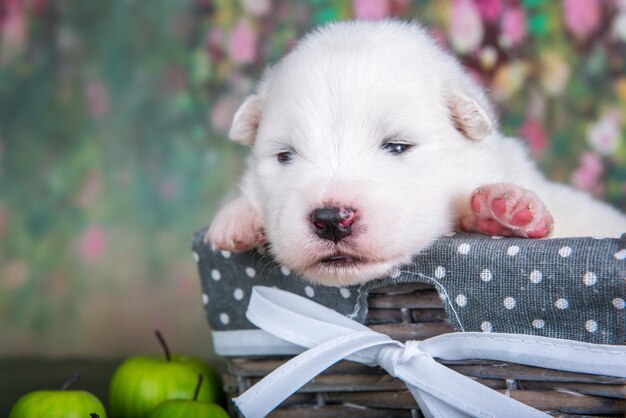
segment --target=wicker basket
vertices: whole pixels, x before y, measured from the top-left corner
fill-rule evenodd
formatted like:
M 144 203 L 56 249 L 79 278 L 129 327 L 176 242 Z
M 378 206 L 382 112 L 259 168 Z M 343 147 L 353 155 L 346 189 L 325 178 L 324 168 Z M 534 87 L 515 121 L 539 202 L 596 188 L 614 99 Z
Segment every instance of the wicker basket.
M 480 360 L 440 361 L 444 365 L 487 386 L 540 410 L 556 416 L 625 416 L 626 379 L 613 377 L 559 371 L 510 363 Z M 305 385 L 269 415 L 275 417 L 417 417 L 422 415 L 416 402 L 402 381 L 388 375 L 384 370 L 342 360 Z M 272 285 L 302 294 L 307 284 L 283 270 L 265 255 L 214 254 L 201 240 L 202 230 L 196 237 L 193 247 L 201 276 L 207 315 L 215 334 L 233 329 L 251 329 L 243 314 L 247 302 L 245 286 L 260 284 Z M 402 277 L 380 281 L 363 288 L 350 288 L 351 295 L 358 295 L 355 300 L 341 299 L 333 308 L 339 311 L 351 303 L 366 303 L 367 307 L 357 319 L 376 331 L 386 334 L 398 341 L 421 340 L 454 331 L 441 295 L 432 284 L 416 282 L 401 282 Z M 582 261 L 603 266 L 598 282 L 610 283 L 601 292 L 624 295 L 625 260 L 612 254 L 622 255 L 626 240 L 600 241 L 589 239 L 565 243 L 570 246 L 579 245 Z M 230 398 L 238 396 L 290 358 L 284 355 L 258 355 L 259 351 L 252 349 L 252 356 L 227 353 L 228 372 L 223 376 L 225 390 Z M 443 240 L 416 260 L 416 264 L 430 270 L 444 259 L 455 258 L 460 242 L 466 250 L 465 237 Z M 486 262 L 494 253 L 506 253 L 511 244 L 522 247 L 521 252 L 527 251 L 526 241 L 485 241 L 486 250 L 479 253 L 480 240 L 472 242 L 473 257 L 468 265 Z M 555 263 L 567 274 L 578 274 L 569 266 L 564 266 L 560 257 L 550 255 L 564 246 L 564 241 L 550 240 L 541 243 L 548 255 L 527 254 L 541 265 Z M 607 318 L 612 327 L 605 333 L 614 339 L 608 344 L 624 344 L 624 308 L 619 309 L 607 308 Z M 511 271 L 529 270 L 523 259 L 520 265 L 508 262 L 507 268 Z M 466 276 L 468 268 L 450 264 L 452 270 Z M 219 322 L 226 310 L 231 315 L 227 325 Z M 329 288 L 315 287 L 315 295 L 326 293 Z M 237 287 L 234 295 L 238 305 L 232 307 L 233 281 Z M 238 416 L 236 409 L 230 404 L 231 416 Z M 353 307 L 349 306 L 342 313 L 352 312 Z M 215 273 L 216 269 L 222 271 L 221 276 Z M 458 256 L 459 263 L 466 263 Z
M 564 372 L 507 363 L 488 361 L 455 361 L 442 363 L 456 371 L 533 407 L 556 416 L 623 416 L 626 409 L 626 380 L 619 378 Z M 383 370 L 346 361 L 342 361 L 323 373 L 285 401 L 269 416 L 276 417 L 416 417 L 422 416 L 414 399 L 401 381 L 390 376 Z M 447 321 L 443 305 L 434 287 L 426 284 L 412 283 L 383 287 L 370 291 L 367 323 L 372 329 L 386 334 L 399 341 L 424 339 L 452 331 Z M 286 361 L 288 357 L 237 357 L 228 359 L 228 373 L 223 376 L 225 390 L 231 398 L 239 395 Z M 237 411 L 231 408 L 230 415 L 237 416 Z

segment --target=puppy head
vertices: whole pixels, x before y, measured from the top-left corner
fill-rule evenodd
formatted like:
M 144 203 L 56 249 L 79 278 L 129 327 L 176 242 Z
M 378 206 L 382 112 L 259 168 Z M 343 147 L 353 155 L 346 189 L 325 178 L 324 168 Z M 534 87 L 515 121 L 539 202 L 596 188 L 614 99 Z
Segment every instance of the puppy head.
M 330 285 L 354 284 L 381 276 L 396 266 L 409 262 L 412 256 L 452 229 L 455 221 L 454 206 L 463 178 L 463 154 L 471 151 L 471 145 L 489 136 L 494 126 L 484 96 L 475 84 L 465 75 L 457 62 L 438 48 L 422 29 L 412 23 L 386 22 L 353 22 L 333 24 L 306 36 L 295 49 L 266 73 L 255 94 L 248 97 L 236 113 L 230 135 L 232 139 L 254 147 L 245 186 L 258 207 L 272 251 L 277 260 L 312 280 Z

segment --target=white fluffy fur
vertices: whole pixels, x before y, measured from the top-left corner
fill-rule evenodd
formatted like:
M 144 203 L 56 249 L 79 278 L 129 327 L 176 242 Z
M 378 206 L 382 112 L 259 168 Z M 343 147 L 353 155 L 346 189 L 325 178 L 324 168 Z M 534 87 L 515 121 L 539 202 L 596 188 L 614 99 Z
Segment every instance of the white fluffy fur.
M 218 249 L 241 250 L 241 224 L 260 228 L 247 235 L 256 238 L 262 227 L 274 256 L 283 264 L 313 280 L 331 285 L 342 285 L 366 281 L 389 272 L 395 266 L 409 262 L 412 256 L 457 227 L 458 219 L 468 210 L 470 196 L 477 187 L 491 183 L 511 183 L 536 192 L 556 221 L 552 236 L 618 236 L 626 230 L 626 217 L 614 209 L 570 187 L 548 182 L 529 159 L 521 141 L 501 135 L 486 97 L 455 59 L 438 47 L 419 25 L 395 21 L 333 23 L 309 34 L 293 50 L 266 73 L 255 94 L 249 97 L 236 114 L 230 136 L 239 142 L 252 145 L 252 153 L 242 186 L 241 209 L 222 209 L 206 236 Z M 310 218 L 313 209 L 330 204 L 357 209 L 359 215 L 353 234 L 337 243 L 319 238 L 312 229 Z M 363 262 L 343 267 L 331 267 L 318 261 L 339 252 L 359 257 Z M 407 152 L 394 156 L 380 149 L 384 139 L 391 137 L 415 145 Z M 293 148 L 296 157 L 286 166 L 277 162 L 277 154 Z M 260 242 L 249 240 L 248 248 Z M 239 245 L 232 244 L 237 236 Z

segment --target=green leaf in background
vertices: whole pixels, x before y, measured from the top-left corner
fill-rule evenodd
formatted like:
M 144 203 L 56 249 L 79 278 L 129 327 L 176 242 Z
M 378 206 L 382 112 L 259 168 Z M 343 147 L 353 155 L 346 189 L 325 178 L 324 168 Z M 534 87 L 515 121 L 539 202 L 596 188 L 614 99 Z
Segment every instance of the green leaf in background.
M 531 8 L 530 9 L 539 7 L 540 6 L 546 1 L 544 0 L 522 0 L 522 4 L 527 8 Z
M 547 15 L 539 13 L 541 14 L 536 14 L 531 16 L 528 21 L 528 27 L 529 31 L 532 35 L 540 37 L 545 36 L 548 32 L 549 22 L 549 18 Z

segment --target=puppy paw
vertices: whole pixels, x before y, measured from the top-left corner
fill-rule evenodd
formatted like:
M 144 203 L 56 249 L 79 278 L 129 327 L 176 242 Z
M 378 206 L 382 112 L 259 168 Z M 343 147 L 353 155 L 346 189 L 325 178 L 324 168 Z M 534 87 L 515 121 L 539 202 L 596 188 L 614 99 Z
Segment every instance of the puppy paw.
M 265 237 L 259 217 L 257 212 L 246 198 L 242 196 L 223 207 L 217 214 L 210 226 L 204 237 L 204 242 L 211 244 L 214 250 L 224 250 L 238 252 L 245 251 L 258 246 L 262 246 L 265 242 Z
M 471 197 L 469 213 L 461 218 L 461 229 L 471 232 L 478 232 L 490 235 L 525 237 L 528 238 L 543 238 L 549 235 L 553 228 L 554 223 L 552 216 L 535 193 L 515 185 L 506 183 L 498 183 L 486 185 L 477 189 Z

